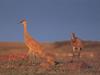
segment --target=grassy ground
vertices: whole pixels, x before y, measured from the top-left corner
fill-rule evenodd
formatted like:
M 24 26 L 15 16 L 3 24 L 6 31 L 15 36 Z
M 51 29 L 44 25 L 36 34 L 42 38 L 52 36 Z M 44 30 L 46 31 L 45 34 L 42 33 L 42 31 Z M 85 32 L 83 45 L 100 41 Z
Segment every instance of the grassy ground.
M 99 56 L 100 52 L 100 42 L 96 41 L 85 41 L 84 44 L 84 48 L 81 52 L 81 58 L 79 60 L 72 62 L 71 63 L 72 56 L 71 58 L 72 53 L 72 49 L 70 45 L 69 41 L 59 41 L 61 42 L 44 43 L 41 44 L 45 47 L 45 51 L 46 51 L 56 56 L 55 60 L 59 62 L 60 62 L 60 63 L 56 65 L 50 66 L 50 69 L 46 69 L 41 67 L 41 66 L 38 64 L 42 62 L 42 60 L 39 60 L 39 63 L 29 63 L 29 61 L 27 57 L 27 52 L 28 48 L 22 43 L 8 42 L 1 42 L 0 45 L 0 75 L 100 75 L 100 54 Z

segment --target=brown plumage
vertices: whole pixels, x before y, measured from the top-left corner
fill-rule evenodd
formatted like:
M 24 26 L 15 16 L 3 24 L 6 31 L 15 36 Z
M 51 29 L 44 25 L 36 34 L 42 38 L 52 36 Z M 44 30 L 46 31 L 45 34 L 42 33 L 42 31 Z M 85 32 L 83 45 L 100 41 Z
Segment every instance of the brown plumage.
M 83 44 L 82 40 L 81 40 L 77 37 L 76 37 L 75 33 L 71 33 L 71 45 L 73 49 L 73 56 L 76 55 L 79 57 L 80 56 L 80 52 L 83 48 Z
M 45 52 L 43 47 L 37 40 L 33 39 L 29 33 L 28 34 L 27 28 L 27 24 L 26 19 L 24 19 L 20 21 L 21 25 L 22 23 L 24 27 L 24 39 L 25 45 L 29 48 L 28 51 L 28 56 L 31 56 L 29 55 L 37 57 L 44 59 L 45 59 L 46 62 L 49 63 L 53 64 L 54 60 L 54 57 L 49 55 Z M 50 61 L 51 61 L 51 62 L 50 63 Z

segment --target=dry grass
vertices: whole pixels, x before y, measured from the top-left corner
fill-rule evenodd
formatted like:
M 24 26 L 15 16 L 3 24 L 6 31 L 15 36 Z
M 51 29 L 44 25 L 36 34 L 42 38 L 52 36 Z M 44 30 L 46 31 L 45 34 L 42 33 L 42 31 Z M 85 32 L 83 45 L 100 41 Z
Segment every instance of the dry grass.
M 22 43 L 16 43 L 12 42 L 14 43 L 7 42 L 3 43 L 5 42 L 0 43 L 0 75 L 100 75 L 100 54 L 99 56 L 100 52 L 100 42 L 92 41 L 85 41 L 84 44 L 85 46 L 82 52 L 81 51 L 81 56 L 80 60 L 79 60 L 75 62 L 71 62 L 72 56 L 72 50 L 70 44 L 70 42 L 68 41 L 59 41 L 61 42 L 44 43 L 42 43 L 45 48 L 46 51 L 54 55 L 55 55 L 55 61 L 59 62 L 59 64 L 51 66 L 50 65 L 50 69 L 48 69 L 42 68 L 39 64 L 43 61 L 41 60 L 40 59 L 39 63 L 35 63 L 35 65 L 33 61 L 33 63 L 29 63 L 26 53 L 27 53 L 27 49 L 29 49 Z

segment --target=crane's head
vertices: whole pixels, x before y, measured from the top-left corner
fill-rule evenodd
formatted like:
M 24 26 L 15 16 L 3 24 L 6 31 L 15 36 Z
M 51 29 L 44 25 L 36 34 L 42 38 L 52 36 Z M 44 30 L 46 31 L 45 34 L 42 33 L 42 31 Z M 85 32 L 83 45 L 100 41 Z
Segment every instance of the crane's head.
M 20 21 L 20 22 L 22 25 L 26 25 L 27 23 L 26 19 L 25 18 Z
M 76 38 L 76 34 L 77 33 L 73 32 L 71 34 L 72 39 L 75 38 Z
M 75 32 L 72 32 L 71 35 L 74 36 L 75 36 Z

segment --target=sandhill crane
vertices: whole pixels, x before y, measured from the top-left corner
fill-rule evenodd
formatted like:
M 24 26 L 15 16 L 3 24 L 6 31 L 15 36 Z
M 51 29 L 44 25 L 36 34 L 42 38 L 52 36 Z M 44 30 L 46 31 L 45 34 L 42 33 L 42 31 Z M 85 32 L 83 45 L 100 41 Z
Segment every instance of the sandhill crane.
M 54 64 L 54 57 L 49 55 L 45 52 L 43 47 L 37 40 L 33 39 L 29 33 L 28 34 L 27 27 L 27 23 L 26 19 L 21 20 L 20 22 L 24 27 L 24 41 L 26 45 L 29 49 L 28 50 L 28 56 L 40 57 L 41 58 L 45 59 L 45 61 L 49 64 Z
M 82 50 L 83 46 L 82 39 L 81 41 L 78 37 L 77 38 L 75 33 L 71 33 L 71 45 L 73 49 L 73 58 L 75 56 L 80 57 L 80 51 Z

